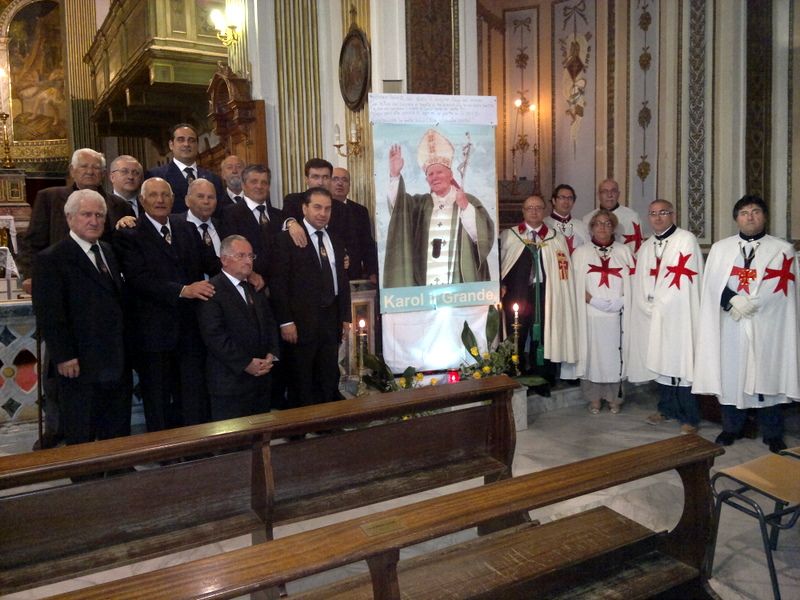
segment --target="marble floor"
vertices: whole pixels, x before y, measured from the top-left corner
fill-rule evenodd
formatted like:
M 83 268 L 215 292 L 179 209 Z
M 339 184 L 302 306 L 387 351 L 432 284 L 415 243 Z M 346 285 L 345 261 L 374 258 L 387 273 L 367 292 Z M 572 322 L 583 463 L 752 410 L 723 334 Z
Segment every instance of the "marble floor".
M 599 415 L 591 415 L 582 405 L 571 402 L 561 408 L 537 397 L 529 398 L 528 429 L 518 433 L 514 469 L 515 476 L 679 435 L 678 425 L 673 421 L 654 428 L 643 421 L 654 410 L 656 401 L 650 394 L 640 394 L 636 400 L 625 404 L 621 413 L 615 416 L 605 410 Z M 765 558 L 756 521 L 730 508 L 723 508 L 713 576 L 710 584 L 722 600 L 769 599 L 772 595 Z M 667 473 L 578 498 L 533 512 L 532 517 L 544 522 L 600 505 L 605 505 L 655 530 L 670 529 L 677 523 L 682 508 L 682 488 L 676 473 Z M 54 594 L 241 547 L 249 543 L 248 537 L 244 536 L 182 553 L 5 596 L 10 599 L 42 598 Z M 781 533 L 778 548 L 774 555 L 783 599 L 800 598 L 800 524 L 793 529 Z M 360 509 L 276 528 L 276 536 L 280 537 L 340 520 L 477 485 L 481 481 L 473 481 Z M 738 441 L 716 460 L 713 471 L 766 454 L 768 450 L 759 440 L 745 439 Z M 35 430 L 31 425 L 0 427 L 0 454 L 26 451 L 34 441 Z M 365 564 L 358 563 L 341 569 L 291 583 L 288 592 L 311 588 L 323 582 L 366 570 Z M 404 550 L 402 557 L 411 556 L 475 536 L 471 530 Z M 703 422 L 700 435 L 712 441 L 720 431 L 719 425 Z M 785 438 L 789 446 L 800 446 L 800 439 L 795 430 Z M 551 405 L 546 412 L 537 412 L 538 403 Z

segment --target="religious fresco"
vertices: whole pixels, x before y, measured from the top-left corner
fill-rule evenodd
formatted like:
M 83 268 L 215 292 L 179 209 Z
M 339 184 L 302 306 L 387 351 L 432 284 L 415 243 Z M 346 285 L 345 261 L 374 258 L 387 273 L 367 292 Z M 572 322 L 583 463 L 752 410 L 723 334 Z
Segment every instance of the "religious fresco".
M 67 122 L 59 3 L 52 1 L 42 1 L 30 4 L 21 9 L 12 19 L 8 33 L 8 57 L 10 73 L 11 110 L 13 122 L 13 137 L 15 141 L 58 139 L 67 138 Z

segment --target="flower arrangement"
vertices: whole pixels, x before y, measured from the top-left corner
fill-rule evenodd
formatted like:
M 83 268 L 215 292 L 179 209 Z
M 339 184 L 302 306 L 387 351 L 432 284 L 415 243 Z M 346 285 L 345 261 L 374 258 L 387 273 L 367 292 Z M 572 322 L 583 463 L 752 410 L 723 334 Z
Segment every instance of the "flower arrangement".
M 547 382 L 542 378 L 535 376 L 521 376 L 519 368 L 519 356 L 512 337 L 510 337 L 499 343 L 491 350 L 492 345 L 497 338 L 500 326 L 500 313 L 494 306 L 490 306 L 487 318 L 485 334 L 490 351 L 480 353 L 476 338 L 469 325 L 465 320 L 461 335 L 461 339 L 471 362 L 462 364 L 460 370 L 462 379 L 467 378 L 480 379 L 487 376 L 505 374 L 512 376 L 522 384 L 529 386 L 540 385 Z

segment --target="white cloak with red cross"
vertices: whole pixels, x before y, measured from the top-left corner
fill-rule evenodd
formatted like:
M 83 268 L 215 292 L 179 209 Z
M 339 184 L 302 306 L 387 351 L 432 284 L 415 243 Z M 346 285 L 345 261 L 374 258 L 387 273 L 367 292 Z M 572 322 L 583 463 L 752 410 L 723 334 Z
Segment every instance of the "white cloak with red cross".
M 571 363 L 577 360 L 577 345 L 575 309 L 575 292 L 573 284 L 573 273 L 566 239 L 559 232 L 549 230 L 543 242 L 537 243 L 541 251 L 542 264 L 546 275 L 545 286 L 545 302 L 543 335 L 544 357 L 552 362 Z M 501 279 L 505 277 L 513 267 L 523 252 L 529 252 L 523 239 L 525 228 L 524 223 L 516 227 L 502 231 L 500 239 L 501 261 Z M 511 334 L 511 324 L 506 323 L 507 334 Z
M 760 239 L 750 266 L 751 272 L 743 276 L 744 258 L 740 245 L 741 238 L 737 235 L 716 242 L 710 250 L 703 287 L 700 334 L 696 357 L 697 374 L 692 392 L 717 395 L 720 403 L 743 408 L 758 408 L 800 399 L 800 338 L 797 316 L 800 311 L 798 261 L 794 248 L 787 241 L 768 235 Z M 725 286 L 755 302 L 759 308 L 752 317 L 743 317 L 737 322 L 721 306 L 721 296 Z
M 683 383 L 693 382 L 695 377 L 694 358 L 700 311 L 700 292 L 703 273 L 703 259 L 700 247 L 695 236 L 684 229 L 678 228 L 660 244 L 655 236 L 646 239 L 636 256 L 636 266 L 632 281 L 632 296 L 627 359 L 627 373 L 629 381 L 636 382 L 650 381 L 660 376 L 678 379 Z M 656 260 L 660 252 L 661 261 Z

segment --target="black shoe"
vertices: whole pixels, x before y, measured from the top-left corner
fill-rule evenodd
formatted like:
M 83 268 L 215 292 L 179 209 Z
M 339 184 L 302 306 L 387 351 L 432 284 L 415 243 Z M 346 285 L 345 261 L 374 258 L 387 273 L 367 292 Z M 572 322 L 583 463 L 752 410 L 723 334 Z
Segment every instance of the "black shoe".
M 60 434 L 44 433 L 41 439 L 36 441 L 33 446 L 31 451 L 36 451 L 42 449 L 47 449 L 57 447 L 63 440 L 63 436 Z
M 541 384 L 543 385 L 532 386 L 530 389 L 537 395 L 544 397 L 551 397 L 551 388 L 549 384 Z
M 737 434 L 730 432 L 722 431 L 715 440 L 716 444 L 724 446 L 729 446 L 733 444 L 737 438 Z
M 768 446 L 770 451 L 776 454 L 787 448 L 787 446 L 782 438 L 783 437 L 777 437 L 773 438 L 764 438 L 763 441 Z

